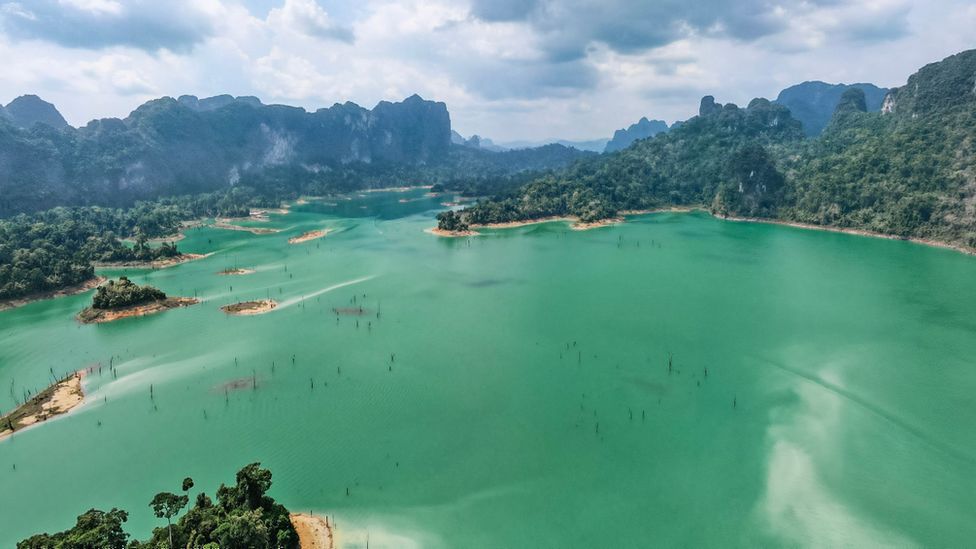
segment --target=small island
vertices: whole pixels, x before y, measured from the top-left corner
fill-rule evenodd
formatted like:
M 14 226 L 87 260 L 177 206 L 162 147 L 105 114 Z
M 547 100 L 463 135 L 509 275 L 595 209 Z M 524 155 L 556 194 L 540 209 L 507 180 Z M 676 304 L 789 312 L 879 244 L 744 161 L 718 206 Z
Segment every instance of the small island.
M 332 230 L 330 229 L 324 229 L 320 230 L 310 231 L 296 237 L 291 238 L 287 241 L 291 244 L 297 244 L 302 243 L 316 239 L 324 237 Z
M 238 268 L 227 268 L 223 270 L 218 272 L 217 274 L 225 276 L 242 275 L 252 274 L 256 271 L 252 269 Z
M 270 299 L 261 300 L 248 301 L 222 306 L 221 310 L 230 315 L 254 315 L 267 313 L 277 307 L 278 303 Z
M 461 237 L 474 236 L 480 233 L 472 231 L 467 221 L 458 212 L 451 210 L 437 214 L 438 225 L 435 229 L 430 229 L 429 233 L 445 237 Z
M 117 281 L 110 281 L 104 285 L 99 287 L 94 296 L 92 306 L 83 310 L 77 317 L 80 322 L 85 324 L 109 322 L 123 318 L 153 314 L 175 308 L 187 306 L 198 303 L 199 299 L 182 297 L 169 297 L 163 292 L 151 286 L 140 286 L 132 282 L 127 277 L 123 276 Z
M 83 372 L 79 371 L 71 374 L 53 384 L 31 398 L 8 414 L 0 416 L 0 440 L 22 429 L 67 412 L 82 402 L 83 398 L 82 382 Z

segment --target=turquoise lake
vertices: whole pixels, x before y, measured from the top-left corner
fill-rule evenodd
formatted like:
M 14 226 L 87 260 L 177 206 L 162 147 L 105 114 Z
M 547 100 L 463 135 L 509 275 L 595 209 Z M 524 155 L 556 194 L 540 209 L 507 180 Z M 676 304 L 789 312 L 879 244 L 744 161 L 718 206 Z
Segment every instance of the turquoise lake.
M 73 316 L 91 301 L 91 292 L 0 312 L 0 410 L 9 410 L 25 389 L 40 390 L 54 373 L 96 367 L 85 380 L 86 402 L 71 413 L 0 441 L 0 546 L 9 547 L 33 533 L 66 529 L 89 507 L 128 509 L 128 532 L 144 540 L 159 525 L 147 504 L 156 492 L 177 490 L 185 475 L 210 494 L 246 463 L 259 461 L 275 474 L 271 495 L 292 510 L 334 515 L 341 547 L 404 547 L 542 547 L 971 546 L 976 532 L 976 257 L 899 241 L 716 219 L 704 213 L 661 213 L 630 218 L 627 223 L 582 232 L 558 221 L 449 240 L 426 234 L 445 199 L 416 191 L 363 194 L 293 206 L 291 213 L 250 225 L 282 229 L 266 236 L 204 227 L 189 230 L 179 249 L 212 256 L 160 271 L 106 271 L 204 302 L 191 307 L 102 325 L 80 325 Z M 228 317 L 219 306 L 264 297 L 280 305 L 264 316 Z M 292 246 L 287 238 L 326 227 L 327 237 Z M 245 276 L 219 276 L 217 271 L 234 266 L 257 271 Z

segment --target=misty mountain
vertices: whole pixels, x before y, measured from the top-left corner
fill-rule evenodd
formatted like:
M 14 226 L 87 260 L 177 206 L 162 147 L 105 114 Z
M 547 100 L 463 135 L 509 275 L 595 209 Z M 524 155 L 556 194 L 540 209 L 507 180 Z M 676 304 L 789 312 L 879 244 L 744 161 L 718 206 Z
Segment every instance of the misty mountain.
M 70 126 L 53 104 L 47 102 L 35 95 L 24 95 L 15 99 L 7 105 L 0 108 L 0 118 L 4 119 L 21 128 L 30 128 L 36 124 L 45 124 L 57 129 L 62 129 Z
M 457 146 L 446 104 L 413 96 L 396 103 L 382 101 L 371 110 L 349 102 L 311 112 L 295 107 L 263 104 L 256 98 L 225 95 L 202 99 L 188 95 L 175 99 L 166 96 L 141 105 L 124 119 L 112 118 L 94 120 L 78 130 L 65 124 L 53 106 L 30 95 L 13 102 L 0 119 L 0 216 L 64 205 L 126 205 L 138 199 L 213 191 L 237 185 L 248 185 L 263 193 L 329 192 L 378 185 L 427 183 L 471 173 L 506 174 L 563 167 L 583 155 L 574 149 L 540 149 L 514 154 L 490 151 L 487 140 L 474 139 Z M 22 125 L 27 112 L 45 123 Z
M 536 148 L 554 144 L 572 148 L 582 151 L 599 152 L 603 151 L 609 139 L 603 138 L 599 138 L 590 140 L 576 140 L 556 139 L 540 140 L 536 141 L 530 140 L 521 140 L 505 142 L 496 142 L 495 145 L 512 150 Z
M 819 81 L 808 81 L 782 90 L 774 102 L 781 104 L 789 108 L 793 116 L 803 124 L 804 132 L 807 136 L 815 136 L 820 134 L 829 122 L 845 91 L 852 88 L 857 88 L 864 92 L 868 112 L 875 112 L 880 111 L 883 100 L 888 90 L 868 83 L 847 84 L 830 84 Z
M 628 148 L 635 140 L 651 137 L 660 133 L 667 132 L 669 128 L 666 122 L 659 120 L 649 120 L 643 116 L 638 122 L 625 129 L 616 130 L 612 138 L 605 146 L 604 152 L 613 152 Z

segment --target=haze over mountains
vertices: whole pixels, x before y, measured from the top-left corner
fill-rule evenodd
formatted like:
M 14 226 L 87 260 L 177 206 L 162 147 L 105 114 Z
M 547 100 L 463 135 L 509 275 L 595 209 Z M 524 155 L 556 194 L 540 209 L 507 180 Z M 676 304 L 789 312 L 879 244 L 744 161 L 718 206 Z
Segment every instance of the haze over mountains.
M 257 97 L 223 95 L 201 99 L 190 95 L 148 101 L 124 119 L 97 119 L 78 129 L 71 128 L 53 105 L 33 95 L 22 96 L 0 109 L 0 216 L 68 204 L 125 204 L 140 198 L 215 190 L 243 182 L 254 185 L 303 185 L 314 181 L 326 187 L 371 185 L 365 174 L 404 181 L 412 178 L 441 181 L 449 178 L 560 168 L 592 151 L 615 152 L 671 129 L 664 121 L 643 118 L 635 124 L 615 132 L 612 140 L 573 141 L 555 140 L 556 145 L 541 147 L 536 143 L 496 143 L 479 135 L 466 139 L 452 129 L 447 105 L 413 96 L 396 103 L 383 101 L 370 110 L 349 102 L 309 112 L 301 108 L 263 104 Z M 853 86 L 807 82 L 783 90 L 776 101 L 790 109 L 808 136 L 817 135 L 828 122 L 844 91 Z M 869 111 L 879 110 L 885 90 L 869 84 L 855 84 L 864 91 Z
M 804 133 L 809 136 L 819 135 L 828 124 L 844 92 L 852 88 L 857 88 L 864 92 L 868 112 L 875 112 L 880 111 L 883 100 L 888 91 L 886 88 L 880 88 L 872 84 L 860 83 L 848 85 L 844 84 L 829 84 L 818 81 L 810 81 L 783 89 L 774 101 L 789 108 L 793 116 L 803 124 Z

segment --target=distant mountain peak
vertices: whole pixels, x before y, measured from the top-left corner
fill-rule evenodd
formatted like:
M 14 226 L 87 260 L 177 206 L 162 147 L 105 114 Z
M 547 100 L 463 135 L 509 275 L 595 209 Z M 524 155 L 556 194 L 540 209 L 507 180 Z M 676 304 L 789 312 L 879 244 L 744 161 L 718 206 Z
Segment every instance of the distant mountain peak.
M 852 88 L 863 91 L 866 111 L 871 112 L 880 111 L 888 90 L 869 83 L 839 84 L 831 84 L 820 81 L 807 81 L 800 84 L 788 87 L 780 92 L 775 102 L 785 106 L 791 111 L 792 116 L 802 123 L 804 132 L 808 136 L 818 136 L 831 120 L 845 93 Z
M 638 122 L 625 129 L 616 130 L 613 136 L 604 149 L 604 152 L 613 152 L 622 150 L 628 147 L 634 142 L 640 139 L 645 139 L 669 131 L 669 127 L 667 123 L 661 120 L 649 120 L 646 116 L 641 118 Z
M 16 125 L 28 129 L 38 123 L 43 124 L 59 129 L 66 128 L 70 126 L 54 105 L 33 94 L 28 94 L 16 98 L 3 108 L 6 117 Z

